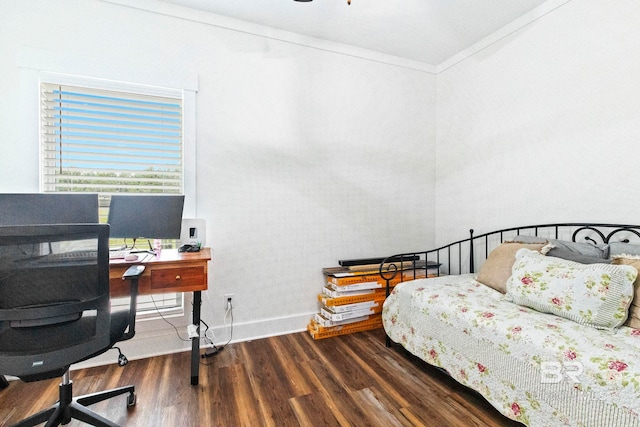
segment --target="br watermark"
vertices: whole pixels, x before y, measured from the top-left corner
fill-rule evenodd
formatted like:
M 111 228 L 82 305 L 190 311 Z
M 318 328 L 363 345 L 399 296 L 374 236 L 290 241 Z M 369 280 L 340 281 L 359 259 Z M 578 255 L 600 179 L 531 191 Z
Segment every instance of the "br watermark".
M 541 362 L 541 383 L 546 384 L 557 384 L 563 382 L 569 382 L 575 384 L 579 384 L 580 382 L 579 378 L 584 370 L 583 364 L 579 362 L 569 361 L 564 362 Z

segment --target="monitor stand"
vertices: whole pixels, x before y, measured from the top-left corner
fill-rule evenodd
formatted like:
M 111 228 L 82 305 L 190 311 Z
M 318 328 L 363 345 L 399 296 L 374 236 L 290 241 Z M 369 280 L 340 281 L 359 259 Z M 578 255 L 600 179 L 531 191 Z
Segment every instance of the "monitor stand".
M 147 241 L 149 248 L 150 249 L 136 249 L 136 239 L 134 239 L 134 241 L 133 245 L 128 251 L 128 252 L 133 254 L 140 253 L 146 253 L 154 255 L 156 255 L 156 252 L 154 251 L 150 241 L 148 239 Z

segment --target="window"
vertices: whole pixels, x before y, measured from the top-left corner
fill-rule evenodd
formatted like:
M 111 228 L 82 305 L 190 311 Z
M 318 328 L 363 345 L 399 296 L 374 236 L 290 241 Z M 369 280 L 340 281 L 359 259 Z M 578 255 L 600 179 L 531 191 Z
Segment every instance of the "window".
M 42 83 L 42 109 L 43 185 L 45 191 L 98 192 L 107 194 L 115 192 L 160 193 L 182 193 L 182 103 L 180 99 L 92 89 Z
M 119 193 L 155 194 L 159 193 L 180 194 L 184 193 L 183 158 L 183 103 L 181 91 L 132 86 L 116 90 L 100 88 L 100 84 L 75 85 L 44 81 L 41 84 L 41 183 L 44 192 L 90 192 L 99 194 L 100 214 L 101 222 L 106 222 L 111 194 Z M 161 294 L 151 297 L 140 297 L 138 309 L 141 313 L 147 311 L 154 313 L 156 308 L 169 310 L 169 314 L 183 313 L 183 294 Z

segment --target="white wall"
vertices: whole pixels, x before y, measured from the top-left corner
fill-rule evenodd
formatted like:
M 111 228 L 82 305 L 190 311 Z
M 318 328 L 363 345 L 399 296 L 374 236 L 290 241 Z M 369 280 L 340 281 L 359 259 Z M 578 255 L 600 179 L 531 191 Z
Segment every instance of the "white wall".
M 263 36 L 224 27 L 228 21 L 211 16 L 190 19 L 191 13 L 153 1 L 132 2 L 146 6 L 141 9 L 100 1 L 0 0 L 0 89 L 4 96 L 0 106 L 0 192 L 38 191 L 38 73 L 43 70 L 144 83 L 197 86 L 196 160 L 196 216 L 207 220 L 207 243 L 215 249 L 208 290 L 203 296 L 203 318 L 224 342 L 227 337 L 220 328 L 223 322 L 223 293 L 234 293 L 235 341 L 304 329 L 312 314 L 317 311 L 316 295 L 323 284 L 321 269 L 345 258 L 386 255 L 401 250 L 419 248 L 433 241 L 434 217 L 435 77 L 428 73 Z M 187 348 L 163 322 L 147 322 L 139 327 L 140 336 L 125 345 L 129 358 Z M 169 16 L 176 13 L 188 19 Z
M 638 223 L 640 200 L 636 197 L 640 151 L 640 3 L 634 0 L 607 2 L 599 0 L 572 0 L 561 7 L 438 75 L 436 228 L 438 243 L 465 237 L 469 227 L 483 233 L 497 228 L 547 222 L 591 221 Z

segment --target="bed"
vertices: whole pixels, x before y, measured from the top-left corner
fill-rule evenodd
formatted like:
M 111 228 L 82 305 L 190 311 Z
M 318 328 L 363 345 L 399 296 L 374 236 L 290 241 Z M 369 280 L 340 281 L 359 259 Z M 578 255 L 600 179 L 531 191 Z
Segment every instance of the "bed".
M 426 362 L 443 370 L 460 383 L 478 392 L 504 416 L 530 426 L 640 426 L 640 307 L 638 268 L 640 264 L 640 226 L 608 224 L 567 223 L 508 228 L 475 236 L 472 229 L 469 238 L 432 250 L 393 255 L 401 262 L 383 262 L 379 272 L 390 283 L 400 270 L 419 270 L 427 260 L 440 266 L 436 277 L 406 281 L 394 287 L 388 286 L 382 316 L 388 344 L 395 343 Z

